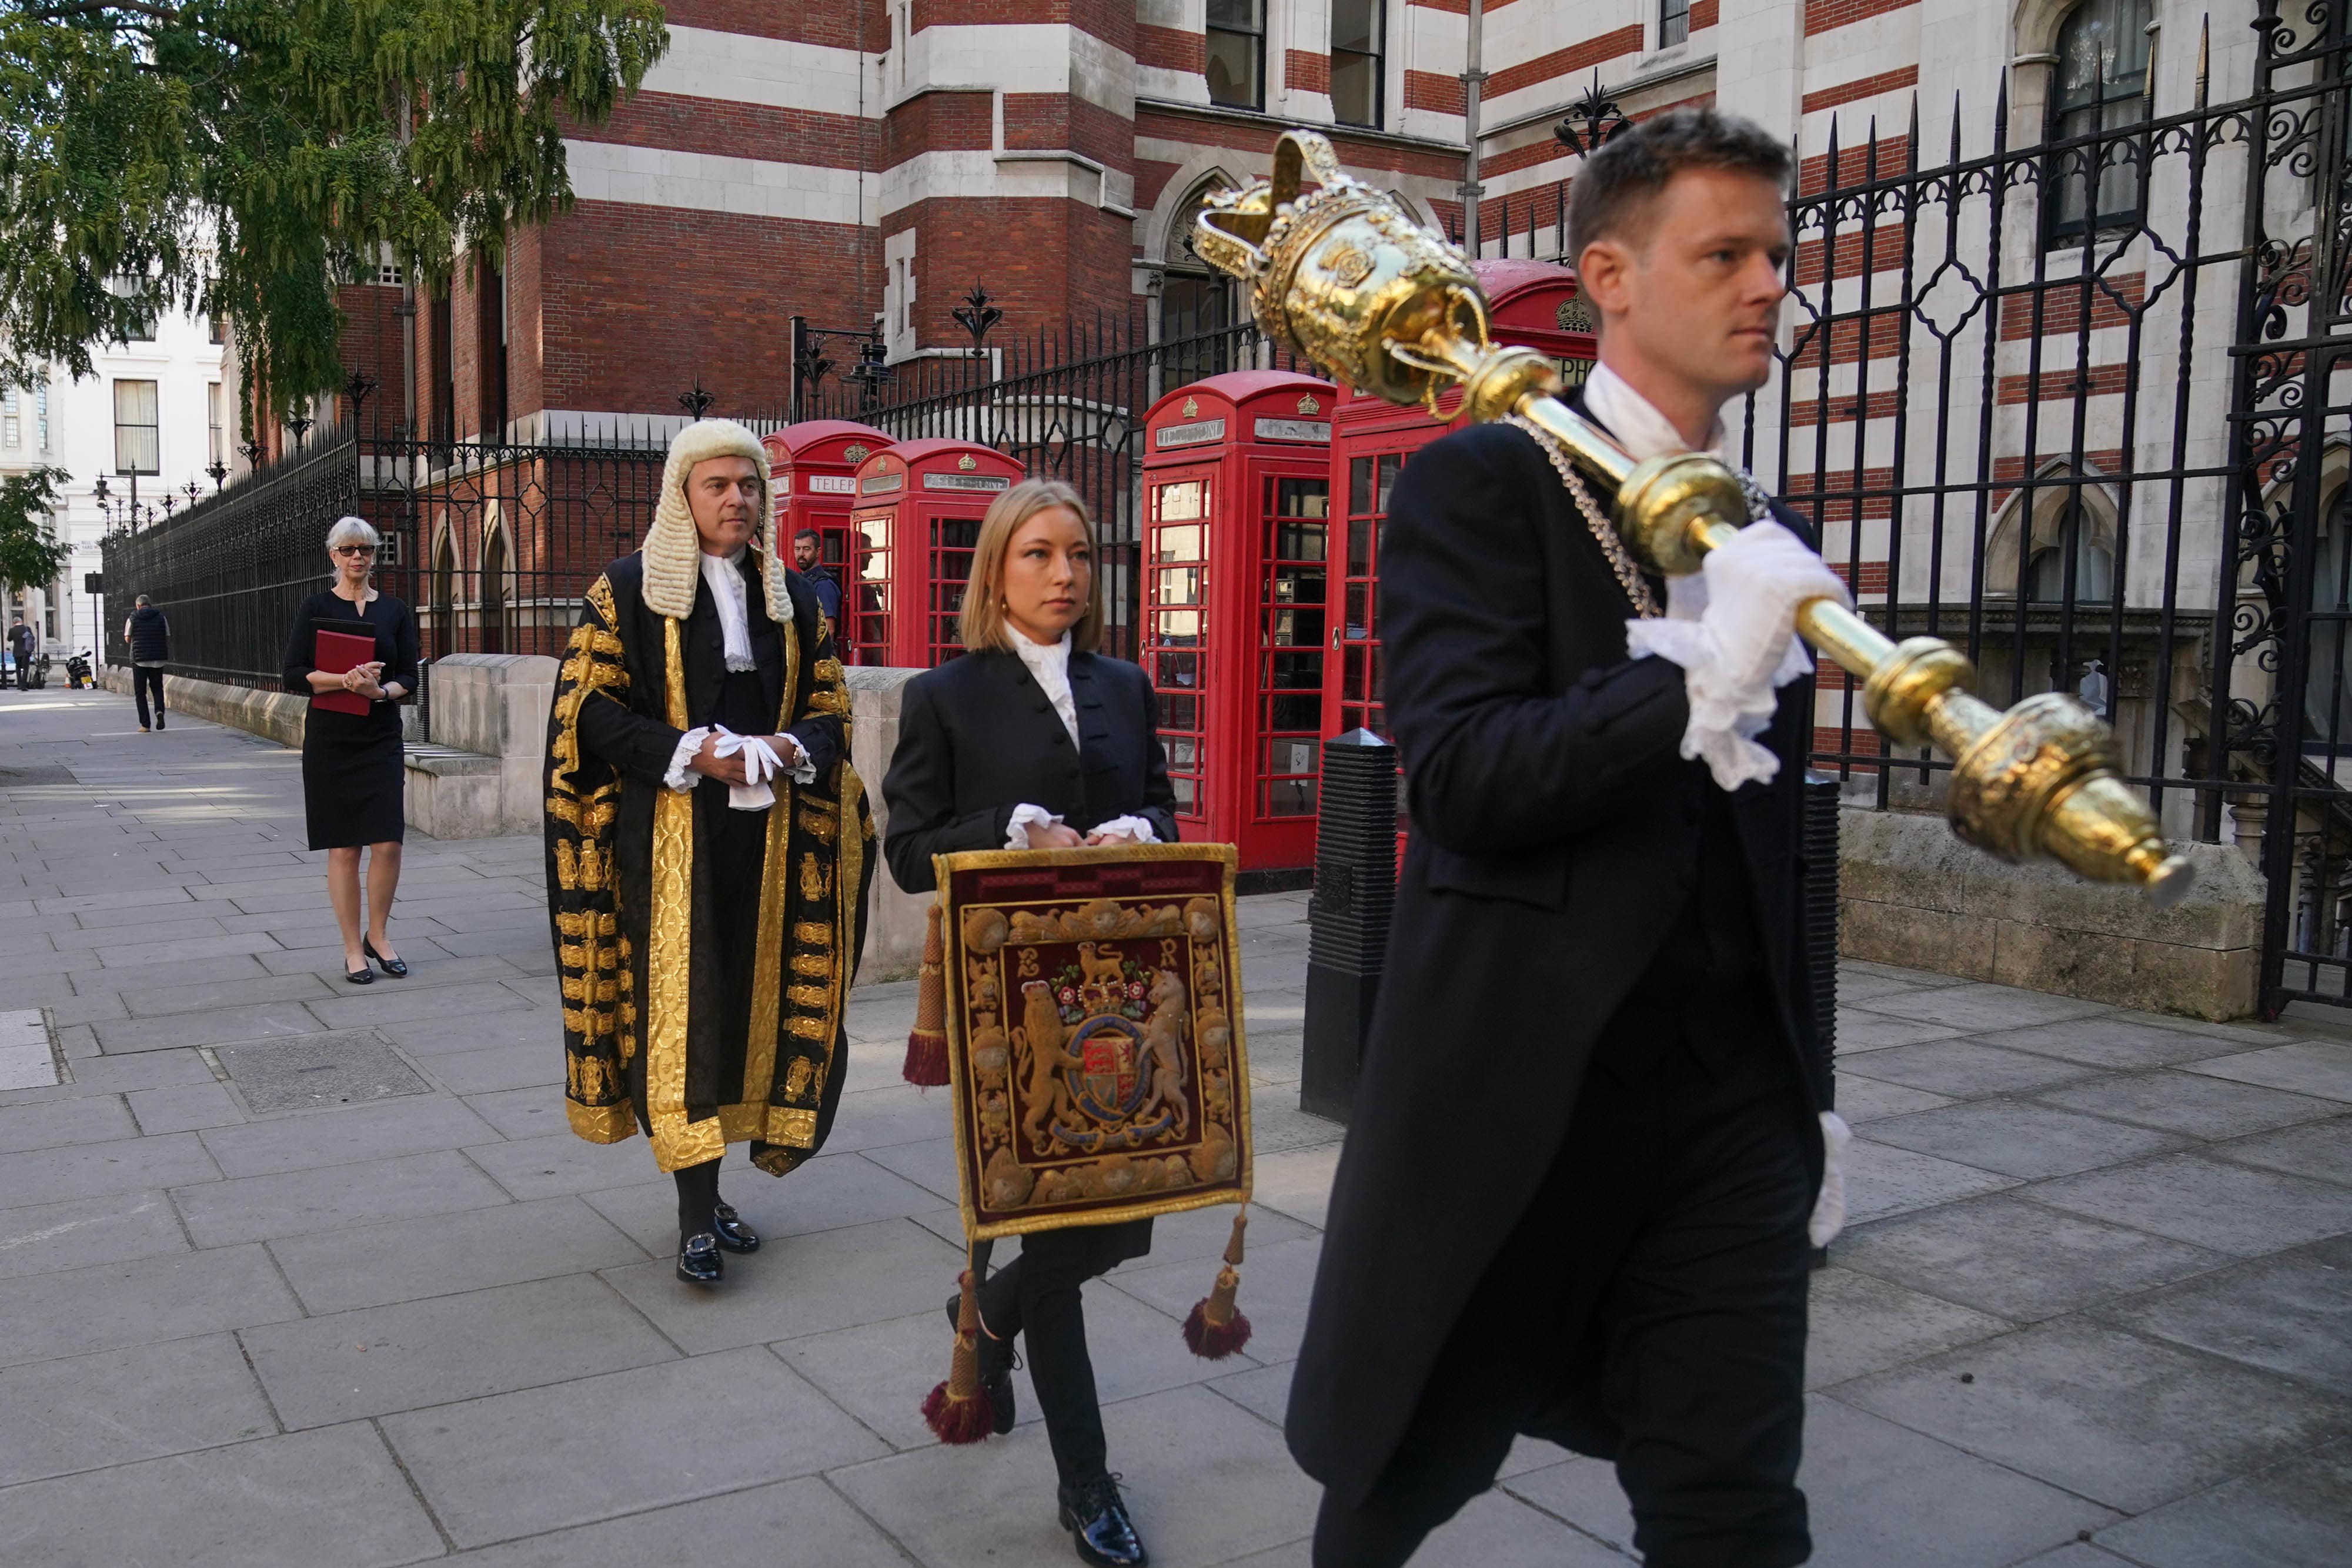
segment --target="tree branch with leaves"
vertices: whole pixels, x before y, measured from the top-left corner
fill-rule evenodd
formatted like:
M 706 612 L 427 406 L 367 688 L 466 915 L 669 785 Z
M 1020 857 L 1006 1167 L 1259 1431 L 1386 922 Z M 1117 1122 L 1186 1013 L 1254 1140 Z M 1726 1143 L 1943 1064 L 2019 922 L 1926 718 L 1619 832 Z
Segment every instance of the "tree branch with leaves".
M 0 588 L 47 588 L 54 582 L 70 554 L 70 547 L 56 538 L 52 518 L 58 497 L 55 489 L 68 477 L 63 470 L 42 467 L 0 478 Z
M 668 47 L 662 8 L 647 0 L 0 0 L 0 382 L 31 382 L 54 360 L 78 378 L 91 373 L 91 347 L 127 339 L 164 308 L 235 320 L 244 382 L 272 420 L 340 384 L 338 285 L 372 276 L 385 249 L 426 287 L 446 283 L 461 247 L 477 246 L 497 259 L 510 228 L 543 223 L 572 204 L 562 133 L 606 120 Z

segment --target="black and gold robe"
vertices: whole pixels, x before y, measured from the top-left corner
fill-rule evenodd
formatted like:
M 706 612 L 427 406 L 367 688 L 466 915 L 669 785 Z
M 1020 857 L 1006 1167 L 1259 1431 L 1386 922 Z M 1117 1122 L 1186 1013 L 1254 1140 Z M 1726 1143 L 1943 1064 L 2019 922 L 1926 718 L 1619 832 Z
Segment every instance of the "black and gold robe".
M 710 721 L 726 674 L 720 625 L 708 586 L 698 582 L 694 613 L 681 622 L 643 603 L 641 556 L 618 559 L 590 589 L 560 668 L 550 726 L 545 825 L 551 915 L 563 1001 L 567 1113 L 574 1133 L 593 1142 L 618 1142 L 643 1126 L 664 1172 L 719 1158 L 728 1143 L 750 1141 L 754 1163 L 781 1176 L 819 1150 L 828 1134 L 845 1073 L 845 1012 L 860 948 L 875 835 L 862 787 L 848 760 L 849 695 L 814 594 L 790 572 L 791 620 L 770 620 L 753 552 L 741 564 L 762 691 L 775 701 L 773 732 L 792 734 L 815 768 L 814 785 L 774 778 L 775 805 L 761 815 L 731 812 L 717 785 L 674 792 L 663 781 L 683 733 Z M 729 883 L 744 890 L 738 908 L 716 890 Z M 744 874 L 764 847 L 757 877 Z

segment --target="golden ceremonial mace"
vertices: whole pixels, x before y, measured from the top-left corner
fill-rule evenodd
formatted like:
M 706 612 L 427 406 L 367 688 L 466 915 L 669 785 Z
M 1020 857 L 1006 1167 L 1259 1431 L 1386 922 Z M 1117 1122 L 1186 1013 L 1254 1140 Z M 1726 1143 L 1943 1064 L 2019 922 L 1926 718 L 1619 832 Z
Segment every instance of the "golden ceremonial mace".
M 1640 563 L 1661 575 L 1689 574 L 1749 517 L 1745 490 L 1733 471 L 1707 455 L 1680 454 L 1638 463 L 1554 396 L 1558 372 L 1539 351 L 1491 344 L 1484 293 L 1462 252 L 1410 219 L 1391 197 L 1345 174 L 1326 137 L 1295 129 L 1277 141 L 1272 179 L 1212 197 L 1193 236 L 1198 254 L 1250 286 L 1256 321 L 1271 336 L 1363 392 L 1436 412 L 1439 393 L 1458 383 L 1471 420 L 1518 414 L 1552 435 L 1577 466 L 1606 487 L 1618 537 Z M 1944 640 L 1919 636 L 1895 643 L 1836 600 L 1814 599 L 1799 608 L 1795 627 L 1808 643 L 1864 680 L 1864 707 L 1874 727 L 1897 745 L 1932 744 L 1955 759 L 1947 815 L 1958 837 L 2010 862 L 2054 858 L 2088 880 L 2137 883 L 2158 908 L 2174 904 L 2189 889 L 2194 868 L 2167 848 L 2149 806 L 2119 779 L 2120 757 L 2112 730 L 2084 705 L 2060 692 L 2030 696 L 2004 714 L 1971 695 L 1972 662 Z M 1301 192 L 1302 174 L 1319 188 Z

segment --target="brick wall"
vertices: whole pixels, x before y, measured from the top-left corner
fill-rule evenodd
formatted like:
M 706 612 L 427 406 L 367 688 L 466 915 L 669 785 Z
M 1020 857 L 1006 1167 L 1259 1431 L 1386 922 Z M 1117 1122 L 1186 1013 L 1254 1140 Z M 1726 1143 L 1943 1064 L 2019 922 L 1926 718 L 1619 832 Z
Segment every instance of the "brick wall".
M 339 340 L 340 360 L 347 371 L 362 373 L 379 383 L 366 399 L 363 429 L 391 429 L 404 415 L 404 364 L 402 355 L 402 319 L 398 314 L 403 291 L 395 286 L 344 286 L 336 289 L 336 303 L 344 317 Z M 235 409 L 223 407 L 224 451 L 240 441 Z
M 993 301 L 1006 314 L 997 331 L 1008 334 L 1078 319 L 1091 321 L 1099 308 L 1123 308 L 1131 298 L 1131 221 L 1086 204 L 1057 198 L 973 197 L 921 201 L 892 215 L 887 228 L 894 234 L 911 226 L 918 231 L 917 267 L 922 281 L 916 305 L 917 340 L 929 345 L 969 341 L 950 313 L 973 280 L 983 281 Z

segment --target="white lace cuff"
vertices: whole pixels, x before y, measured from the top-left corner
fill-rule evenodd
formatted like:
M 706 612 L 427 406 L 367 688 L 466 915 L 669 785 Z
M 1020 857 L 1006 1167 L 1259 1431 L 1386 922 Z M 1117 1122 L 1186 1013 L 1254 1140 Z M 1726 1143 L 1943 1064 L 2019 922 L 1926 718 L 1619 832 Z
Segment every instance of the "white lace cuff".
M 1046 812 L 1043 808 L 1024 802 L 1016 807 L 1009 821 L 1005 848 L 1011 850 L 1025 850 L 1033 847 L 1028 840 L 1031 828 L 1062 826 L 1063 817 Z
M 781 734 L 776 737 L 786 743 L 792 749 L 792 761 L 782 768 L 784 775 L 796 784 L 806 786 L 816 782 L 816 776 L 813 759 L 795 737 L 788 734 Z
M 665 787 L 674 791 L 687 792 L 694 787 L 695 779 L 688 772 L 688 764 L 699 750 L 709 732 L 707 727 L 688 730 L 681 737 L 663 781 Z
M 1155 831 L 1149 820 L 1134 815 L 1126 815 L 1102 822 L 1090 831 L 1090 835 L 1117 836 L 1123 835 L 1131 842 L 1139 844 L 1159 843 Z
M 1845 1184 L 1843 1157 L 1853 1135 L 1846 1123 L 1834 1112 L 1822 1112 L 1820 1118 L 1824 1145 L 1823 1178 L 1808 1226 L 1809 1238 L 1814 1247 L 1825 1247 L 1842 1231 L 1846 1213 Z

